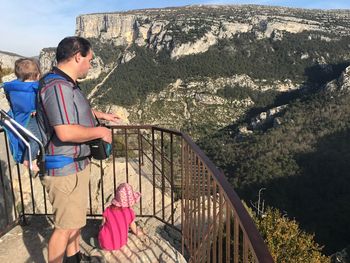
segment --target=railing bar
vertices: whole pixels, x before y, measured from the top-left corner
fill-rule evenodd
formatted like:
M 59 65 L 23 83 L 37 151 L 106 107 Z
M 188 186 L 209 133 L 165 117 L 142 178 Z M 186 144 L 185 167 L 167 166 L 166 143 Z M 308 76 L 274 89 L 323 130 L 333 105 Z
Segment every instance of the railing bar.
M 202 234 L 200 230 L 202 225 L 201 218 L 201 175 L 202 175 L 201 170 L 201 162 L 199 158 L 197 158 L 197 182 L 198 182 L 196 191 L 197 193 L 197 232 L 196 230 L 197 236 L 197 250 L 198 250 L 200 243 L 201 245 Z M 200 250 L 198 254 L 197 252 L 197 261 L 199 261 L 201 260 L 201 256 L 203 253 L 204 252 Z
M 239 250 L 239 224 L 237 216 L 237 214 L 234 214 L 234 263 L 239 263 L 239 259 L 240 255 Z
M 111 131 L 112 133 L 112 152 L 113 154 L 112 159 L 113 165 L 112 163 L 113 175 L 113 191 L 114 189 L 113 193 L 115 193 L 117 187 L 116 176 L 116 167 L 115 163 L 116 161 L 115 154 L 114 154 L 116 151 L 116 146 L 114 135 L 114 131 L 115 131 L 113 127 Z
M 17 214 L 16 205 L 16 201 L 14 191 L 13 181 L 11 165 L 10 158 L 9 148 L 8 143 L 8 139 L 6 133 L 6 132 L 4 133 L 5 137 L 5 141 L 6 151 L 8 167 L 10 179 L 11 185 L 11 189 L 13 202 L 13 206 L 12 209 L 14 210 L 15 218 L 18 218 L 19 215 Z
M 92 208 L 92 202 L 91 187 L 91 180 L 89 180 L 89 205 L 90 215 L 94 214 L 93 213 Z M 90 175 L 91 173 L 91 166 L 90 168 Z
M 33 173 L 28 167 L 29 176 L 30 186 L 31 196 L 32 204 L 32 208 L 33 214 L 36 214 L 35 207 L 34 191 L 33 188 Z
M 129 179 L 128 164 L 129 163 L 128 158 L 128 138 L 127 129 L 124 130 L 125 142 L 125 152 L 126 168 L 126 182 L 129 183 Z
M 173 226 L 174 224 L 174 174 L 173 157 L 173 134 L 170 134 L 170 155 L 171 165 L 170 169 L 171 179 L 171 222 Z
M 47 211 L 47 204 L 46 193 L 44 185 L 42 185 L 43 194 L 44 202 L 44 206 L 45 216 L 48 212 Z
M 190 151 L 190 175 L 190 218 L 190 229 L 191 247 L 191 256 L 192 258 L 195 252 L 194 243 L 194 215 L 193 217 L 195 207 L 194 206 L 194 177 L 194 168 L 193 163 L 194 153 L 191 148 Z
M 161 131 L 174 134 L 175 135 L 182 136 L 182 133 L 171 129 L 162 128 L 158 127 L 152 127 L 156 130 Z
M 104 210 L 105 210 L 104 203 L 104 180 L 103 176 L 104 178 L 104 173 L 102 164 L 102 160 L 98 161 L 100 162 L 100 168 L 101 178 L 100 176 L 101 180 L 101 191 L 102 199 L 101 197 L 102 207 L 102 214 Z
M 207 224 L 208 232 L 211 226 L 211 217 L 210 219 L 211 212 L 210 214 L 211 206 L 211 179 L 209 171 L 208 171 L 206 166 L 204 166 L 206 175 L 207 173 L 206 179 L 207 177 L 207 203 L 208 201 L 207 208 L 208 209 L 207 216 Z M 211 244 L 212 243 L 208 242 L 208 263 L 211 263 Z
M 7 225 L 10 223 L 9 214 L 8 203 L 7 205 L 8 201 L 6 195 L 6 189 L 4 179 L 3 168 L 0 162 L 0 172 L 1 182 L 3 189 L 4 208 L 5 208 L 6 219 Z
M 198 237 L 197 232 L 198 232 L 196 228 L 197 228 L 198 224 L 197 219 L 197 209 L 198 211 L 197 197 L 198 191 L 197 193 L 198 187 L 198 172 L 197 161 L 198 159 L 194 152 L 193 151 L 194 158 L 194 162 L 192 162 L 192 166 L 194 170 L 192 176 L 194 182 L 193 183 L 193 194 L 194 210 L 193 214 L 194 224 L 193 233 L 194 231 L 194 259 L 196 263 L 197 261 L 197 245 L 198 241 L 197 239 Z
M 223 243 L 222 245 L 223 233 L 223 197 L 222 189 L 220 186 L 219 191 L 219 260 L 217 260 L 221 263 L 223 258 L 223 253 L 222 255 L 223 249 Z
M 213 181 L 213 222 L 214 226 L 213 237 L 213 263 L 216 263 L 217 255 L 217 211 L 216 213 L 217 205 L 217 188 L 216 181 Z
M 246 233 L 243 232 L 243 262 L 248 262 L 248 242 Z
M 152 127 L 152 162 L 153 166 L 152 171 L 153 169 L 153 216 L 157 215 L 156 214 L 156 208 L 155 191 L 155 147 L 154 142 L 155 144 L 155 137 L 154 130 Z
M 201 228 L 202 242 L 201 240 L 202 244 L 204 242 L 205 224 L 206 224 L 205 219 L 205 211 L 206 207 L 205 203 L 206 197 L 205 180 L 206 182 L 205 169 L 204 165 L 201 161 L 202 185 L 202 230 Z M 208 257 L 207 252 L 208 252 L 205 246 L 204 250 L 205 248 L 204 258 L 206 258 Z
M 142 177 L 141 170 L 141 150 L 142 152 L 141 145 L 141 136 L 140 129 L 138 129 L 138 149 L 139 147 L 138 154 L 138 165 L 139 181 L 139 190 L 141 194 L 142 192 L 142 184 L 141 175 Z M 140 200 L 140 215 L 142 215 L 142 197 Z
M 17 169 L 18 181 L 19 179 L 20 194 L 21 204 L 23 217 L 24 223 L 26 220 L 24 215 L 25 213 L 25 209 L 23 196 L 22 183 L 21 181 L 20 170 L 18 162 L 16 165 Z
M 108 125 L 108 127 L 118 129 L 154 129 L 155 127 L 156 126 L 148 125 Z
M 228 202 L 226 202 L 226 262 L 229 263 L 230 261 L 230 257 L 231 257 L 230 253 L 231 235 L 231 229 L 230 225 L 231 221 L 231 210 Z
M 198 211 L 197 218 L 197 250 L 199 250 L 199 253 L 196 254 L 198 255 L 197 260 L 199 261 L 201 260 L 203 253 L 203 251 L 199 249 L 200 246 L 202 242 L 202 231 L 203 222 L 201 221 L 202 217 L 202 209 L 201 198 L 202 192 L 201 194 L 202 187 L 201 189 L 202 183 L 201 184 L 202 173 L 202 169 L 201 171 L 202 164 L 198 157 L 198 175 L 197 198 L 197 204 L 198 202 L 197 209 L 197 213 Z
M 161 188 L 162 194 L 162 218 L 164 221 L 165 215 L 165 202 L 164 198 L 165 188 L 164 171 L 164 135 L 162 130 L 161 132 L 161 172 L 162 178 L 161 182 L 162 184 Z
M 181 179 L 181 229 L 182 233 L 181 242 L 181 249 L 182 253 L 180 254 L 184 255 L 185 252 L 184 247 L 184 238 L 185 234 L 184 229 L 184 206 L 184 197 L 185 199 L 184 192 L 185 192 L 184 187 L 185 183 L 184 172 L 185 168 L 183 167 L 185 166 L 184 161 L 185 150 L 184 147 L 183 139 L 181 138 Z
M 191 253 L 190 248 L 191 250 L 190 241 L 191 243 L 190 232 L 190 201 L 189 197 L 190 185 L 190 168 L 189 164 L 190 160 L 190 152 L 188 144 L 186 142 L 186 161 L 185 159 L 186 167 L 186 172 L 185 170 L 186 175 L 185 194 L 185 210 L 186 214 L 185 219 L 185 229 L 186 243 L 189 253 Z
M 192 190 L 193 192 L 192 185 L 192 164 L 191 166 L 192 160 L 192 152 L 190 148 L 189 149 L 189 157 L 188 161 L 189 165 L 189 175 L 188 179 L 189 181 L 188 185 L 189 193 L 188 191 L 189 208 L 188 212 L 189 222 L 188 227 L 189 225 L 189 237 L 188 235 L 189 243 L 189 247 L 191 258 L 193 254 L 193 248 L 192 229 L 192 209 L 193 205 L 192 200 Z
M 144 161 L 143 154 L 144 150 L 143 149 L 143 140 L 144 136 L 139 132 L 140 136 L 140 142 L 141 146 L 140 144 L 141 150 L 141 165 L 144 165 Z

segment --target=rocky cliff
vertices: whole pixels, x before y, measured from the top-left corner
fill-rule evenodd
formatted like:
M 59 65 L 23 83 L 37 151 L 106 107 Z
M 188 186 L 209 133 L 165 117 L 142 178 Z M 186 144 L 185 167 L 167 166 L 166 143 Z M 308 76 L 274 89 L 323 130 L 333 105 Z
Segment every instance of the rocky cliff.
M 0 51 L 0 65 L 2 68 L 6 68 L 13 69 L 14 67 L 14 62 L 18 59 L 23 57 L 17 54 L 6 52 Z
M 204 53 L 220 39 L 232 38 L 242 33 L 252 32 L 258 38 L 268 38 L 281 39 L 285 33 L 299 33 L 305 31 L 319 31 L 325 34 L 335 32 L 339 35 L 349 33 L 349 11 L 331 11 L 309 10 L 245 5 L 243 6 L 232 6 L 192 6 L 181 8 L 172 8 L 141 10 L 122 13 L 89 14 L 77 17 L 76 24 L 76 34 L 88 38 L 96 38 L 103 42 L 111 42 L 116 45 L 129 45 L 134 43 L 140 46 L 144 46 L 159 51 L 165 49 L 171 52 L 171 58 L 177 58 L 191 54 Z

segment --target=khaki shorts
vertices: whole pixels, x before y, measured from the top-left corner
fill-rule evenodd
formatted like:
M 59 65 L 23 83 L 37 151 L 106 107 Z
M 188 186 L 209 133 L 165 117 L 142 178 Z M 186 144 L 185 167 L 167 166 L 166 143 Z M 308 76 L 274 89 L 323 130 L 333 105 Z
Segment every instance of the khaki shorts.
M 45 187 L 49 197 L 50 202 L 52 206 L 54 217 L 54 224 L 56 228 L 65 229 L 79 229 L 86 225 L 86 216 L 88 201 L 88 195 L 90 171 L 90 165 L 83 170 L 75 174 L 64 176 L 45 176 L 41 177 L 41 182 Z

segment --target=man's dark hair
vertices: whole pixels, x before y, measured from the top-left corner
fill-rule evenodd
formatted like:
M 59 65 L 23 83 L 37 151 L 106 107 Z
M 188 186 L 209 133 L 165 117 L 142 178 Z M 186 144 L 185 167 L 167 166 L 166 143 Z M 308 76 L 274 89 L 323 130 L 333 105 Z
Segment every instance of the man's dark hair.
M 67 37 L 62 40 L 61 41 L 58 45 L 56 51 L 56 57 L 57 63 L 67 60 L 72 57 L 76 54 L 80 52 L 83 57 L 86 57 L 88 53 L 91 48 L 91 45 L 89 41 L 84 38 L 76 36 L 71 36 L 73 37 Z

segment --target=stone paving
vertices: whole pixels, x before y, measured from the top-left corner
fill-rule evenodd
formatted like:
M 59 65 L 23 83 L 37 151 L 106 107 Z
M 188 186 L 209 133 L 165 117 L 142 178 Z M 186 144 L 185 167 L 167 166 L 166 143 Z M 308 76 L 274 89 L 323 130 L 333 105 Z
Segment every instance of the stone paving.
M 187 262 L 180 253 L 181 245 L 181 236 L 179 232 L 165 225 L 155 218 L 138 218 L 136 223 L 145 229 L 146 235 L 140 238 L 130 233 L 128 243 L 123 251 L 104 251 L 92 245 L 96 245 L 95 239 L 98 232 L 98 227 L 101 222 L 99 219 L 89 219 L 86 227 L 82 230 L 81 237 L 81 251 L 97 257 L 94 262 L 150 262 Z M 52 229 L 52 225 L 49 217 L 39 216 L 28 218 L 28 225 L 24 226 L 17 226 L 0 238 L 0 262 L 28 263 L 33 262 L 38 263 L 47 262 L 47 245 Z

